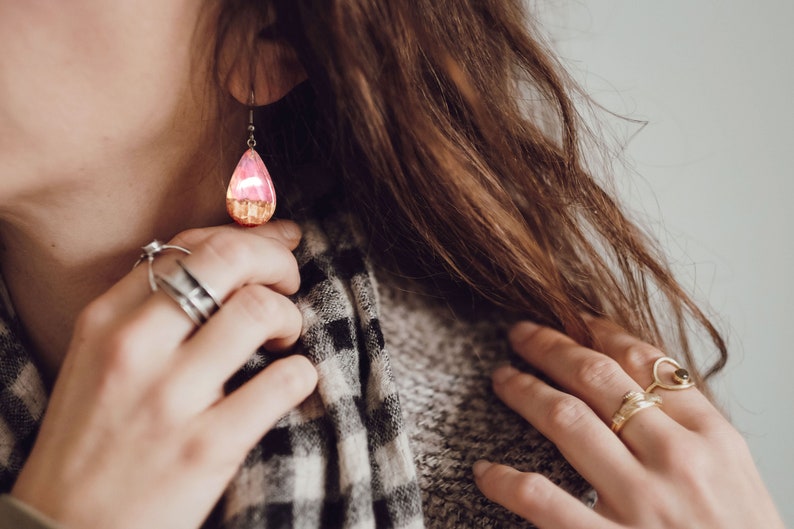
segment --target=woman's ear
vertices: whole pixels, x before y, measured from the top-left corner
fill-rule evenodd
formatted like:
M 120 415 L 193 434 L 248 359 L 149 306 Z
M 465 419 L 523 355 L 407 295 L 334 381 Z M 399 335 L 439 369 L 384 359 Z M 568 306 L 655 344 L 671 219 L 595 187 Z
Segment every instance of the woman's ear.
M 298 84 L 306 79 L 307 75 L 294 49 L 282 39 L 272 39 L 258 35 L 251 39 L 245 39 L 247 46 L 238 41 L 236 46 L 225 46 L 221 53 L 222 63 L 227 65 L 225 89 L 237 100 L 244 105 L 262 106 L 272 103 L 282 98 Z

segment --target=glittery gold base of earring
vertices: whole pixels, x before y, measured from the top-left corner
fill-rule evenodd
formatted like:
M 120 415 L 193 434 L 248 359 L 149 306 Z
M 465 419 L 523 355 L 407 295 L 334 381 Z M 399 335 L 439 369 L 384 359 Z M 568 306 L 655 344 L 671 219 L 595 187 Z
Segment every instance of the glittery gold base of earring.
M 227 198 L 226 202 L 227 210 L 230 216 L 239 224 L 246 227 L 251 227 L 260 225 L 268 221 L 273 215 L 275 211 L 275 202 L 269 202 L 243 199 L 241 200 Z

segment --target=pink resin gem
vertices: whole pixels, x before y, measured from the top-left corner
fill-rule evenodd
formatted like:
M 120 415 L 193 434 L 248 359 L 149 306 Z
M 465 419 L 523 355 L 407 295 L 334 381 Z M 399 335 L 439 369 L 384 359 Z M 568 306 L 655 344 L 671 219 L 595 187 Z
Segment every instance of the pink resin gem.
M 271 218 L 275 210 L 276 204 L 276 197 L 271 177 L 261 158 L 254 149 L 250 148 L 243 155 L 234 171 L 227 191 L 226 200 L 227 210 L 230 215 L 238 224 L 249 227 L 263 224 Z

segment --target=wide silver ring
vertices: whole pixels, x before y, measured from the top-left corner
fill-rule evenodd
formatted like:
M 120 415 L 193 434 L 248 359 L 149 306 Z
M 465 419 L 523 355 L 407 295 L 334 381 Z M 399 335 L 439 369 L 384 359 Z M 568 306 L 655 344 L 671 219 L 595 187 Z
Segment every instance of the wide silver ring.
M 141 248 L 143 252 L 133 266 L 133 270 L 145 260 L 147 261 L 148 271 L 148 278 L 151 291 L 154 292 L 158 290 L 157 281 L 156 283 L 153 267 L 154 258 L 160 253 L 166 250 L 177 250 L 189 255 L 191 254 L 190 250 L 177 245 L 164 244 L 156 239 Z
M 189 270 L 181 260 L 176 260 L 178 267 L 173 273 L 168 275 L 156 274 L 154 280 L 156 284 L 161 290 L 178 304 L 196 326 L 201 326 L 221 307 L 221 303 L 213 291 L 197 279 Z

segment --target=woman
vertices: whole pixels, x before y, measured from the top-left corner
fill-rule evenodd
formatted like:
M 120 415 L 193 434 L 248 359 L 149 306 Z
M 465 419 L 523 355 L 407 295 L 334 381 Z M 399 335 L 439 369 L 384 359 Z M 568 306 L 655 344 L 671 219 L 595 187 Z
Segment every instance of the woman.
M 691 364 L 685 328 L 693 320 L 712 338 L 720 356 L 705 376 L 722 367 L 726 351 L 717 332 L 671 277 L 649 245 L 582 166 L 570 86 L 544 48 L 527 34 L 518 1 L 319 2 L 271 1 L 110 3 L 85 1 L 60 5 L 6 2 L 0 5 L 2 141 L 2 274 L 7 290 L 3 332 L 2 474 L 5 526 L 118 527 L 372 527 L 519 526 L 521 517 L 541 527 L 782 527 L 741 438 L 706 400 L 703 377 L 666 359 L 660 348 L 679 353 Z M 245 145 L 247 106 L 259 106 L 254 136 L 275 178 L 281 218 L 252 229 L 227 225 L 224 188 Z M 493 392 L 537 429 L 523 423 L 491 397 L 484 377 L 507 358 L 523 368 L 501 366 L 493 372 Z M 599 495 L 595 498 L 538 432 L 549 438 Z M 499 329 L 520 318 L 509 334 L 513 356 L 500 349 Z M 471 479 L 484 494 L 518 516 L 479 497 Z M 188 281 L 194 297 L 185 295 L 177 281 Z M 527 473 L 489 461 L 510 462 Z

